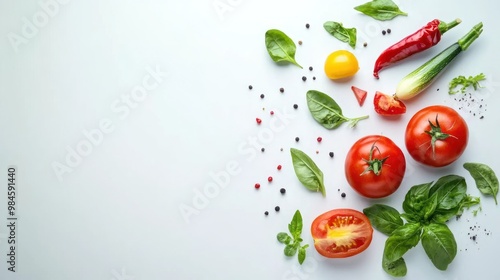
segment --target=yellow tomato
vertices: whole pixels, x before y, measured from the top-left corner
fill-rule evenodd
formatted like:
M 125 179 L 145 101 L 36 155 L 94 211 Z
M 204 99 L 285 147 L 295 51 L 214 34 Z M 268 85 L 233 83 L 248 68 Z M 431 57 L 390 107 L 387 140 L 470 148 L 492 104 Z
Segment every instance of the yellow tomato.
M 359 69 L 358 61 L 356 57 L 350 52 L 346 50 L 337 50 L 339 51 L 332 52 L 327 58 L 325 62 L 324 69 L 325 73 L 329 78 L 333 80 L 345 78 L 350 77 L 357 73 Z

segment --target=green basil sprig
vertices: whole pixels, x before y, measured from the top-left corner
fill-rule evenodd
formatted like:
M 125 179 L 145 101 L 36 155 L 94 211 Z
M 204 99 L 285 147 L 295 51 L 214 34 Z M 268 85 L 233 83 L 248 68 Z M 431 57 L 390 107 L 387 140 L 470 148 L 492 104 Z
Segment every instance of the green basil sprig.
M 339 40 L 343 42 L 347 43 L 354 49 L 356 45 L 357 37 L 357 33 L 356 28 L 349 28 L 343 27 L 342 23 L 340 23 L 332 21 L 328 21 L 323 24 L 324 29 L 330 34 Z
M 301 236 L 303 225 L 302 217 L 300 211 L 297 209 L 291 221 L 288 225 L 289 234 L 285 232 L 281 232 L 277 234 L 277 240 L 281 243 L 286 245 L 284 249 L 284 254 L 289 257 L 291 257 L 298 253 L 298 261 L 300 265 L 304 262 L 306 255 L 306 249 L 310 246 L 307 244 L 302 246 L 301 243 L 304 240 L 299 236 Z
M 312 159 L 306 154 L 300 150 L 291 147 L 290 151 L 292 159 L 294 170 L 297 177 L 302 184 L 309 190 L 317 192 L 321 192 L 323 196 L 326 196 L 326 192 L 324 184 L 323 172 L 319 169 Z
M 292 39 L 285 34 L 281 31 L 276 29 L 269 29 L 265 34 L 265 42 L 267 50 L 270 56 L 274 62 L 289 62 L 301 68 L 304 68 L 298 64 L 296 60 L 295 61 L 296 46 Z
M 403 204 L 404 213 L 400 213 L 395 209 L 387 205 L 375 204 L 363 210 L 375 229 L 389 236 L 385 243 L 382 264 L 383 269 L 389 274 L 396 277 L 406 276 L 407 270 L 406 264 L 403 258 L 404 254 L 421 242 L 425 252 L 436 268 L 440 270 L 446 270 L 457 254 L 457 245 L 453 234 L 445 222 L 453 216 L 461 214 L 464 208 L 479 204 L 479 199 L 472 197 L 466 193 L 467 189 L 465 178 L 457 175 L 448 175 L 440 178 L 434 183 L 432 182 L 413 186 L 406 195 Z M 405 218 L 406 223 L 400 219 Z
M 349 122 L 350 126 L 352 127 L 356 126 L 359 121 L 368 118 L 368 115 L 356 118 L 351 118 L 345 117 L 342 113 L 342 109 L 331 97 L 324 93 L 314 90 L 309 90 L 306 95 L 308 108 L 314 119 L 324 127 L 328 129 L 334 129 L 338 127 L 345 122 Z
M 354 9 L 360 12 L 377 20 L 385 21 L 386 20 L 390 20 L 399 15 L 404 16 L 409 15 L 405 12 L 401 11 L 397 5 L 393 1 L 389 0 L 374 0 L 355 7 Z
M 483 195 L 488 195 L 493 196 L 496 205 L 497 203 L 497 196 L 499 189 L 499 182 L 493 170 L 488 166 L 484 164 L 478 163 L 466 163 L 462 166 L 467 170 L 468 170 L 471 175 L 474 179 L 477 187 Z

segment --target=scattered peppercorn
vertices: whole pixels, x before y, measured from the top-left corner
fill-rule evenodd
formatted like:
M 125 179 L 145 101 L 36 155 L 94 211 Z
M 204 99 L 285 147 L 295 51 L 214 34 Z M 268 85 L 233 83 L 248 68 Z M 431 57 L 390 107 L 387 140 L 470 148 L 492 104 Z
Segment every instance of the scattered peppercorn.
M 274 115 L 274 111 L 270 111 L 270 115 Z
M 283 150 L 283 148 L 280 148 L 281 153 Z
M 294 109 L 297 109 L 298 107 L 297 103 L 296 105 L 295 103 L 293 106 Z
M 310 26 L 310 24 L 308 22 L 305 26 L 307 27 L 305 28 L 309 28 Z
M 282 87 L 278 90 L 282 93 L 284 92 L 284 88 Z
M 253 89 L 253 87 L 254 86 L 250 85 L 249 84 L 248 89 Z
M 317 77 L 313 76 L 313 80 L 316 80 L 316 78 Z
M 256 118 L 256 120 L 257 124 L 261 124 L 262 120 L 260 118 Z
M 322 141 L 322 137 L 318 137 L 317 140 L 317 142 L 321 142 Z
M 345 198 L 346 197 L 346 193 L 344 191 L 341 195 L 342 198 Z
M 363 45 L 365 47 L 367 47 L 367 42 L 364 42 Z
M 319 150 L 316 150 L 316 154 L 319 154 Z
M 313 67 L 311 65 L 309 68 L 310 71 L 313 71 Z
M 269 176 L 268 178 L 268 182 L 272 182 L 273 181 L 273 177 Z
M 332 159 L 334 156 L 334 152 L 329 152 L 329 155 Z
M 279 164 L 277 167 L 277 170 L 281 170 L 282 168 L 281 164 L 280 166 Z
M 260 184 L 258 183 L 256 183 L 255 186 L 256 189 L 259 189 L 260 188 Z
M 391 29 L 389 29 L 391 28 L 387 29 L 387 33 L 390 34 L 391 33 Z
M 382 30 L 382 35 L 385 35 L 386 33 L 386 31 L 384 30 Z
M 261 94 L 260 97 L 262 99 L 266 96 L 263 94 Z
M 286 189 L 285 188 L 281 188 L 280 191 L 281 194 L 285 194 L 286 193 Z
M 270 214 L 268 213 L 270 212 L 266 211 L 263 213 L 267 216 Z
M 307 77 L 306 76 L 302 76 L 302 80 L 305 81 L 307 80 Z
M 265 150 L 265 148 L 261 148 L 261 152 L 264 152 Z
M 299 45 L 302 45 L 302 41 L 300 39 L 298 42 Z
M 276 206 L 275 209 L 276 212 L 279 212 L 280 211 L 280 207 L 278 206 Z
M 295 137 L 295 141 L 298 142 L 299 142 L 300 138 L 299 137 Z

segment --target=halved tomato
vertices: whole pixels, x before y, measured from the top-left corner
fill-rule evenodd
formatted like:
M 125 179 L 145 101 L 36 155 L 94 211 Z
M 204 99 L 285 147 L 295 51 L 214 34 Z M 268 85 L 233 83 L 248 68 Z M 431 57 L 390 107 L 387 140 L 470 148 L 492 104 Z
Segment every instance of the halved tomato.
M 400 100 L 392 96 L 376 91 L 374 98 L 374 107 L 376 112 L 381 115 L 388 116 L 392 116 L 404 114 L 406 111 L 406 105 Z
M 322 214 L 315 219 L 311 226 L 311 233 L 314 240 L 314 245 L 318 253 L 328 258 L 344 258 L 356 255 L 364 251 L 370 244 L 372 240 L 373 229 L 369 220 L 363 213 L 353 209 L 335 209 Z

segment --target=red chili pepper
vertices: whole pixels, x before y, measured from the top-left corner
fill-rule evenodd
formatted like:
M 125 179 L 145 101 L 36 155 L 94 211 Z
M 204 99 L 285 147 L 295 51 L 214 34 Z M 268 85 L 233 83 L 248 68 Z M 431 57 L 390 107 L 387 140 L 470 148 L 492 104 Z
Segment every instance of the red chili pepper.
M 378 58 L 375 63 L 373 74 L 377 79 L 379 78 L 378 74 L 380 70 L 386 67 L 412 55 L 430 48 L 438 43 L 445 32 L 462 22 L 460 19 L 447 23 L 441 21 L 437 19 L 435 19 L 420 29 L 385 50 Z

